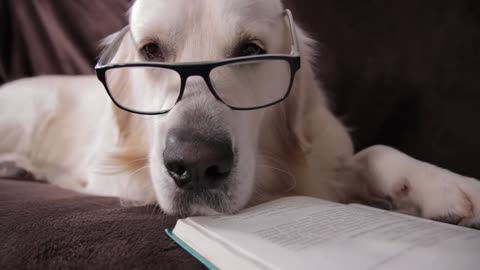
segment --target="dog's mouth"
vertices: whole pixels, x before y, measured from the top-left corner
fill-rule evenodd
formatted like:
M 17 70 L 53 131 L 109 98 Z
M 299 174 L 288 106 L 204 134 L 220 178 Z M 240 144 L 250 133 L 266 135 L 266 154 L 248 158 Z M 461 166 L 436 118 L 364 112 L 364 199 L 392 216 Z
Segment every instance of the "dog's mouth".
M 232 157 L 223 157 L 220 163 L 196 170 L 192 169 L 187 169 L 182 166 L 166 166 L 169 177 L 168 181 L 175 184 L 173 195 L 171 198 L 172 204 L 171 208 L 176 214 L 181 216 L 204 215 L 231 214 L 238 210 L 235 206 L 235 191 L 238 185 L 236 168 L 237 161 L 235 151 Z M 211 161 L 204 162 L 212 165 Z
M 172 199 L 173 203 L 172 207 L 177 215 L 184 217 L 188 216 L 203 215 L 231 214 L 239 210 L 234 207 L 235 199 L 231 190 L 235 188 L 234 187 L 226 183 L 219 187 L 212 189 L 182 190 L 178 190 L 174 195 Z

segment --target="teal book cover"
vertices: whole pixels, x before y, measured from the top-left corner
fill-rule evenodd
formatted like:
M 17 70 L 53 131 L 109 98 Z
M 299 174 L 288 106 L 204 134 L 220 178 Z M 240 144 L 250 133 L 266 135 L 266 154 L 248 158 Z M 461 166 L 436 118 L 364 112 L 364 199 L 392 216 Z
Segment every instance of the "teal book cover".
M 210 270 L 219 270 L 219 268 L 218 268 L 208 261 L 208 260 L 193 249 L 187 244 L 176 236 L 170 229 L 165 229 L 166 234 L 181 247 L 195 258 Z

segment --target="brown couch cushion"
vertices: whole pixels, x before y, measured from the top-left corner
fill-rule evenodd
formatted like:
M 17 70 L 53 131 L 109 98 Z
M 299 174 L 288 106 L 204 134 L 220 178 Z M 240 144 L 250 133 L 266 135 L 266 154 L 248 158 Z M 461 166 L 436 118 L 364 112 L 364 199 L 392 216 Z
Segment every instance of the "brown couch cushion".
M 480 68 L 480 2 L 476 0 L 419 0 L 385 1 L 331 0 L 287 0 L 287 5 L 294 10 L 295 19 L 307 28 L 321 43 L 321 53 L 317 60 L 318 73 L 332 99 L 335 111 L 351 127 L 357 150 L 379 142 L 392 145 L 416 157 L 480 179 L 480 168 L 477 164 L 477 158 L 480 154 L 480 128 L 475 117 L 480 115 Z M 166 217 L 151 208 L 122 208 L 115 199 L 92 197 L 77 194 L 45 184 L 0 180 L 0 269 L 36 268 L 178 268 L 193 269 L 201 266 L 164 236 L 163 229 L 174 225 L 175 219 Z M 98 51 L 98 40 L 122 27 L 126 22 L 125 12 L 130 0 L 74 1 L 57 1 L 5 0 L 0 2 L 0 83 L 22 77 L 43 74 L 77 74 L 92 73 Z
M 318 73 L 333 101 L 334 110 L 352 130 L 352 134 L 357 150 L 375 144 L 387 144 L 400 149 L 415 157 L 464 174 L 480 178 L 480 168 L 475 159 L 480 155 L 480 127 L 475 124 L 476 116 L 480 114 L 480 92 L 477 88 L 480 84 L 480 53 L 480 2 L 472 0 L 417 0 L 395 1 L 317 0 L 286 0 L 287 6 L 293 9 L 296 20 L 307 28 L 320 43 L 321 53 L 317 61 Z M 92 73 L 98 51 L 98 40 L 124 26 L 127 21 L 125 14 L 130 0 L 80 1 L 54 1 L 6 0 L 0 3 L 0 83 L 20 77 L 49 73 L 66 74 Z
M 320 41 L 321 53 L 318 59 L 319 75 L 333 100 L 335 111 L 352 130 L 352 134 L 357 150 L 376 144 L 385 144 L 393 146 L 415 157 L 466 175 L 480 178 L 480 167 L 477 160 L 480 155 L 480 127 L 477 123 L 480 112 L 480 0 L 414 0 L 392 1 L 324 0 L 290 0 L 296 18 Z
M 157 207 L 137 207 L 127 208 L 120 205 L 118 199 L 83 195 L 43 183 L 0 179 L 0 269 L 203 269 L 203 266 L 185 252 L 169 239 L 164 232 L 164 228 L 173 228 L 177 218 L 161 215 Z
M 126 14 L 130 0 L 75 1 L 60 1 L 46 0 L 42 1 L 20 0 L 1 0 L 0 5 L 0 83 L 18 78 L 43 74 L 93 74 L 95 61 L 99 52 L 98 42 L 107 35 L 119 30 L 128 23 Z

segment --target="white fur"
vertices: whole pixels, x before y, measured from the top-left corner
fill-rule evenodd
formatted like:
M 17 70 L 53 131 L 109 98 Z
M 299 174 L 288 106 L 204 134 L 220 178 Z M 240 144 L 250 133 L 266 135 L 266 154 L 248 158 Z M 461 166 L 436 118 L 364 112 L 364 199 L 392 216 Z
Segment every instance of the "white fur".
M 313 58 L 313 42 L 301 29 L 297 28 L 301 45 L 302 67 L 297 75 L 291 95 L 283 102 L 275 106 L 255 111 L 233 111 L 214 98 L 201 78 L 189 78 L 182 101 L 167 114 L 159 116 L 143 116 L 126 113 L 113 106 L 101 84 L 92 76 L 75 77 L 51 76 L 20 80 L 3 86 L 0 93 L 0 161 L 13 161 L 39 177 L 66 188 L 88 193 L 113 196 L 149 203 L 157 202 L 166 213 L 177 213 L 174 198 L 180 192 L 166 172 L 162 157 L 167 131 L 184 120 L 184 114 L 192 112 L 209 115 L 212 135 L 219 128 L 227 131 L 238 154 L 231 186 L 224 194 L 229 200 L 223 202 L 221 209 L 213 209 L 203 201 L 190 205 L 188 211 L 180 214 L 211 214 L 236 211 L 247 205 L 294 194 L 308 195 L 344 202 L 389 197 L 402 211 L 430 218 L 459 216 L 461 225 L 472 225 L 480 222 L 480 184 L 476 181 L 414 159 L 387 146 L 376 146 L 354 155 L 351 140 L 344 126 L 329 110 L 326 99 L 314 77 L 310 62 Z M 169 48 L 167 62 L 187 62 L 219 60 L 224 58 L 241 33 L 253 35 L 262 42 L 269 53 L 289 53 L 291 43 L 288 26 L 282 16 L 283 7 L 280 1 L 264 0 L 162 0 L 137 0 L 130 11 L 131 35 L 126 35 L 113 62 L 121 63 L 141 61 L 138 48 L 146 42 L 157 40 Z M 134 71 L 119 76 L 114 83 L 124 88 L 125 94 L 133 103 L 145 106 L 161 105 L 166 97 L 159 94 L 168 92 L 168 81 Z M 239 94 L 250 82 L 242 82 L 232 75 L 226 83 Z M 274 86 L 272 82 L 263 86 L 266 91 Z M 131 89 L 150 93 L 146 97 Z

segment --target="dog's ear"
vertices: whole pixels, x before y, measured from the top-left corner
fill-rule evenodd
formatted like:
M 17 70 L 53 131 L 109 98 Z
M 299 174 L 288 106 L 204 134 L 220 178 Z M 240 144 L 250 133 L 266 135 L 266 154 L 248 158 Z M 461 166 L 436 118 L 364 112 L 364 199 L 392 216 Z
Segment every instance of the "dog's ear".
M 261 180 L 256 182 L 255 196 L 254 203 L 261 202 L 273 199 L 269 194 L 282 194 L 290 192 L 297 186 L 295 175 L 295 168 L 303 168 L 301 164 L 307 164 L 307 158 L 315 142 L 314 139 L 320 137 L 315 128 L 321 125 L 321 121 L 329 119 L 322 119 L 326 114 L 321 110 L 326 110 L 326 100 L 315 78 L 312 63 L 314 55 L 314 41 L 307 36 L 302 30 L 297 27 L 297 33 L 299 40 L 301 59 L 301 67 L 294 79 L 294 83 L 289 96 L 282 102 L 277 105 L 267 108 L 261 129 L 260 142 L 258 160 L 259 164 L 266 164 L 266 168 L 273 168 L 275 170 L 258 167 L 257 176 Z
M 147 151 L 147 147 L 144 141 L 144 137 L 145 128 L 141 116 L 133 114 L 118 107 L 112 101 L 112 121 L 116 121 L 117 131 L 117 146 L 106 162 L 111 172 L 129 171 L 133 171 L 145 166 Z M 128 99 L 131 94 L 126 88 L 129 83 L 130 75 L 127 68 L 110 74 L 108 78 L 109 89 L 116 98 L 124 99 Z M 127 63 L 135 61 L 135 47 L 129 34 L 128 33 L 123 37 L 116 53 L 112 58 L 111 63 Z M 116 39 L 120 32 L 118 32 L 109 36 L 102 41 L 102 45 L 106 47 L 110 46 Z
M 313 63 L 316 53 L 316 42 L 307 35 L 302 29 L 297 26 L 297 33 L 299 41 L 301 58 L 301 69 L 297 72 L 290 95 L 284 102 L 284 107 L 288 129 L 291 134 L 290 137 L 294 138 L 298 147 L 303 152 L 307 152 L 311 146 L 312 142 L 311 125 L 316 123 L 312 123 L 312 116 L 319 107 L 326 108 L 327 106 L 326 98 L 320 88 L 320 83 L 316 80 L 314 72 Z
M 286 120 L 290 137 L 294 138 L 297 151 L 308 152 L 312 149 L 313 145 L 322 145 L 323 150 L 327 151 L 327 148 L 331 147 L 336 148 L 336 152 L 343 152 L 349 154 L 352 150 L 353 146 L 347 130 L 343 124 L 331 111 L 327 96 L 321 87 L 321 83 L 315 79 L 314 60 L 318 59 L 315 54 L 315 42 L 305 34 L 306 33 L 297 27 L 298 36 L 300 45 L 301 63 L 301 67 L 296 76 L 291 94 L 286 100 L 283 105 L 286 112 Z M 322 138 L 323 143 L 316 140 Z M 338 150 L 342 147 L 342 151 Z

